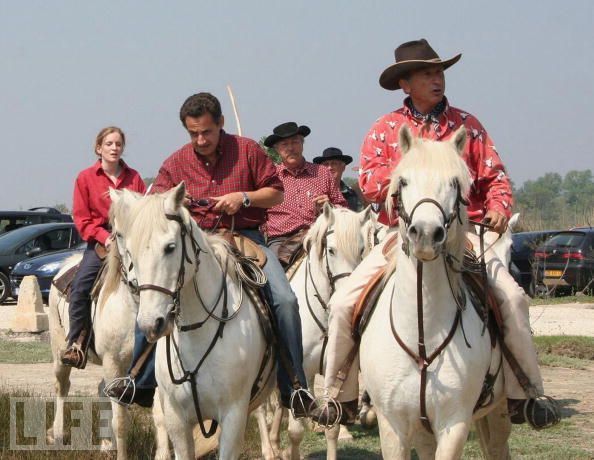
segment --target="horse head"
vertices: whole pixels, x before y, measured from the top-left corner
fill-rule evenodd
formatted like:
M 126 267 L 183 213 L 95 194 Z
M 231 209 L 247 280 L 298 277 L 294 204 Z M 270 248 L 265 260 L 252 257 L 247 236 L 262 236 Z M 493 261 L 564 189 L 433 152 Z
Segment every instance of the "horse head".
M 183 182 L 166 193 L 143 196 L 117 191 L 110 192 L 113 204 L 113 213 L 112 220 L 115 224 L 116 239 L 119 253 L 124 257 L 123 263 L 128 263 L 138 286 L 139 298 L 138 325 L 151 343 L 172 332 L 179 303 L 181 290 L 186 283 L 192 279 L 196 269 L 187 270 L 188 264 L 196 268 L 197 246 L 193 233 L 194 225 L 188 211 L 182 206 L 185 195 L 185 186 Z
M 471 179 L 468 168 L 462 157 L 466 141 L 466 131 L 464 127 L 460 127 L 449 140 L 441 142 L 414 138 L 407 126 L 403 125 L 399 133 L 399 145 L 402 153 L 402 157 L 392 176 L 388 193 L 395 198 L 399 217 L 399 226 L 404 246 L 408 247 L 409 253 L 422 262 L 428 262 L 434 260 L 448 248 L 448 252 L 459 254 L 463 248 L 464 234 L 463 230 L 467 222 L 467 217 L 465 207 L 467 203 L 465 199 L 470 189 Z M 389 209 L 393 206 L 389 199 Z
M 321 214 L 309 230 L 304 240 L 304 247 L 309 256 L 309 263 L 318 264 L 320 273 L 325 273 L 332 292 L 336 289 L 336 283 L 340 280 L 346 278 L 369 251 L 376 231 L 376 222 L 369 207 L 361 212 L 356 213 L 346 208 L 335 208 L 326 203 Z

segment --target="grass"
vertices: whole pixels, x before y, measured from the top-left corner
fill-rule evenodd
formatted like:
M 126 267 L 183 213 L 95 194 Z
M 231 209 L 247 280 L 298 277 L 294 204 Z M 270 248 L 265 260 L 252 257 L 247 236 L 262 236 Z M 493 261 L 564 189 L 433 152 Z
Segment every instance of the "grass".
M 568 304 L 572 303 L 587 304 L 594 304 L 594 296 L 582 295 L 572 295 L 570 296 L 541 297 L 533 298 L 531 299 L 530 304 L 532 306 L 547 305 Z
M 43 342 L 21 342 L 9 341 L 4 339 L 0 339 L 0 363 L 20 364 L 48 363 L 52 362 L 52 358 L 50 344 Z

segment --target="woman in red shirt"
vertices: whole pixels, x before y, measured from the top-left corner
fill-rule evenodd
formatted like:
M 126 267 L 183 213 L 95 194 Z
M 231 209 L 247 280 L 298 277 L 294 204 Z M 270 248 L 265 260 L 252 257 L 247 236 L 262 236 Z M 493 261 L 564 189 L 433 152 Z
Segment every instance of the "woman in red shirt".
M 88 243 L 83 256 L 80 267 L 73 280 L 69 310 L 70 328 L 68 336 L 68 346 L 62 356 L 62 364 L 84 369 L 86 363 L 86 352 L 91 334 L 90 302 L 90 293 L 102 263 L 96 249 L 101 248 L 108 249 L 111 243 L 108 212 L 111 204 L 109 189 L 128 189 L 144 194 L 146 187 L 138 172 L 128 167 L 121 158 L 125 144 L 125 135 L 120 128 L 111 126 L 103 129 L 96 136 L 95 151 L 98 159 L 92 166 L 80 172 L 75 183 L 73 202 L 73 220 L 82 238 Z

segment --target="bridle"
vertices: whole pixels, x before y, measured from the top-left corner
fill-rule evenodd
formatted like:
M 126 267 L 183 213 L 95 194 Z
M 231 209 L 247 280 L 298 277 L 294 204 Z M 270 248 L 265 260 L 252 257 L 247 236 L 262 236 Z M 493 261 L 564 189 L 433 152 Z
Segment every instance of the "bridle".
M 433 433 L 430 421 L 427 414 L 426 405 L 427 370 L 431 363 L 443 352 L 454 336 L 460 323 L 466 344 L 470 348 L 464 330 L 461 313 L 465 308 L 466 298 L 462 290 L 459 298 L 454 291 L 450 278 L 448 267 L 448 259 L 451 265 L 452 258 L 446 252 L 444 243 L 441 251 L 435 256 L 443 255 L 445 269 L 451 291 L 457 305 L 455 318 L 447 336 L 441 344 L 429 356 L 426 349 L 425 340 L 423 310 L 423 295 L 422 291 L 423 279 L 423 261 L 417 259 L 417 312 L 418 334 L 417 353 L 411 350 L 398 334 L 395 327 L 393 310 L 395 285 L 392 290 L 390 306 L 390 324 L 393 336 L 398 344 L 417 364 L 420 371 L 420 419 L 422 424 L 429 433 Z M 452 211 L 448 215 L 439 202 L 430 198 L 424 198 L 415 203 L 409 215 L 405 209 L 401 198 L 403 185 L 402 179 L 398 185 L 398 190 L 394 197 L 397 201 L 398 214 L 404 223 L 405 230 L 408 230 L 415 212 L 421 204 L 426 203 L 434 204 L 442 214 L 444 220 L 445 240 L 447 241 L 448 232 L 453 222 L 457 219 L 461 225 L 463 224 L 460 212 L 460 205 L 468 206 L 468 201 L 462 197 L 458 180 L 454 182 L 457 196 Z M 403 237 L 402 247 L 405 254 L 410 257 L 408 240 Z
M 323 298 L 317 286 L 311 271 L 311 253 L 307 250 L 305 281 L 305 292 L 306 304 L 311 316 L 322 334 L 322 348 L 320 356 L 319 369 L 319 373 L 323 375 L 323 366 L 325 351 L 328 341 L 328 328 L 320 318 L 316 314 L 311 304 L 309 295 L 308 284 L 311 284 L 314 290 L 314 297 L 317 299 L 323 310 L 325 315 L 327 316 L 329 309 L 327 302 Z M 334 229 L 329 228 L 325 233 L 322 239 L 321 246 L 322 258 L 324 259 L 326 275 L 330 285 L 330 294 L 329 299 L 333 295 L 336 289 L 336 282 L 341 279 L 350 276 L 352 272 L 346 272 L 334 275 L 329 264 L 330 252 L 327 242 L 328 236 L 334 234 Z

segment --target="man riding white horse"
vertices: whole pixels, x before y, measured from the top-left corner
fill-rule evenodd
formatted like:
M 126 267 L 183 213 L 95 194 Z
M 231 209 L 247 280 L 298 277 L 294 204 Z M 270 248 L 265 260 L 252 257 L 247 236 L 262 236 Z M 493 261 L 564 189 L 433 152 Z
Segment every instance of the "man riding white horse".
M 461 125 L 466 127 L 468 138 L 463 156 L 472 175 L 473 183 L 469 198 L 468 214 L 471 219 L 485 221 L 497 234 L 505 231 L 513 203 L 511 186 L 503 165 L 491 139 L 479 121 L 469 113 L 450 106 L 444 94 L 445 86 L 444 70 L 456 63 L 461 55 L 442 61 L 425 39 L 403 43 L 395 51 L 395 62 L 382 73 L 379 80 L 381 86 L 388 90 L 402 89 L 408 96 L 401 108 L 379 118 L 371 128 L 363 143 L 361 154 L 360 186 L 365 197 L 372 202 L 382 203 L 386 202 L 390 175 L 402 157 L 397 137 L 401 126 L 406 123 L 415 136 L 433 140 L 449 139 Z M 534 428 L 544 428 L 558 421 L 557 411 L 538 398 L 543 395 L 543 384 L 530 331 L 527 297 L 508 272 L 494 269 L 492 250 L 486 257 L 488 283 L 500 305 L 504 327 L 504 341 L 530 381 L 521 385 L 507 359 L 504 365 L 505 388 L 512 423 L 529 422 Z M 387 264 L 382 252 L 387 239 L 375 248 L 349 277 L 348 288 L 335 294 L 330 302 L 328 357 L 324 384 L 330 398 L 335 398 L 343 404 L 340 412 L 333 403 L 312 412 L 312 418 L 324 424 L 334 424 L 342 411 L 341 424 L 354 414 L 358 394 L 358 360 L 356 356 L 347 374 L 344 364 L 355 344 L 351 334 L 351 321 L 353 309 L 362 289 L 379 269 Z M 380 222 L 394 226 L 398 220 L 383 210 L 380 215 Z M 481 252 L 477 234 L 467 234 L 476 252 Z
M 296 417 L 304 417 L 314 402 L 308 392 L 302 391 L 299 398 L 293 398 L 296 388 L 308 388 L 302 365 L 302 353 L 301 324 L 296 297 L 275 254 L 266 245 L 258 227 L 264 223 L 265 210 L 282 202 L 284 188 L 271 161 L 257 143 L 250 139 L 225 133 L 223 129 L 224 119 L 218 99 L 210 93 L 201 93 L 190 96 L 180 108 L 180 120 L 190 136 L 190 141 L 164 161 L 154 182 L 152 192 L 164 192 L 184 182 L 186 186 L 187 194 L 185 202 L 198 226 L 205 230 L 226 229 L 236 230 L 259 245 L 268 260 L 263 268 L 267 280 L 266 291 L 279 335 L 278 342 L 288 353 L 283 365 L 278 365 L 278 380 L 283 403 L 291 408 Z M 136 393 L 132 393 L 131 386 L 115 385 L 110 387 L 109 396 L 119 401 L 137 402 L 137 395 L 144 397 L 147 392 L 152 394 L 156 385 L 153 368 L 154 351 L 136 377 Z M 133 366 L 141 359 L 142 351 L 147 348 L 147 341 L 137 328 Z

